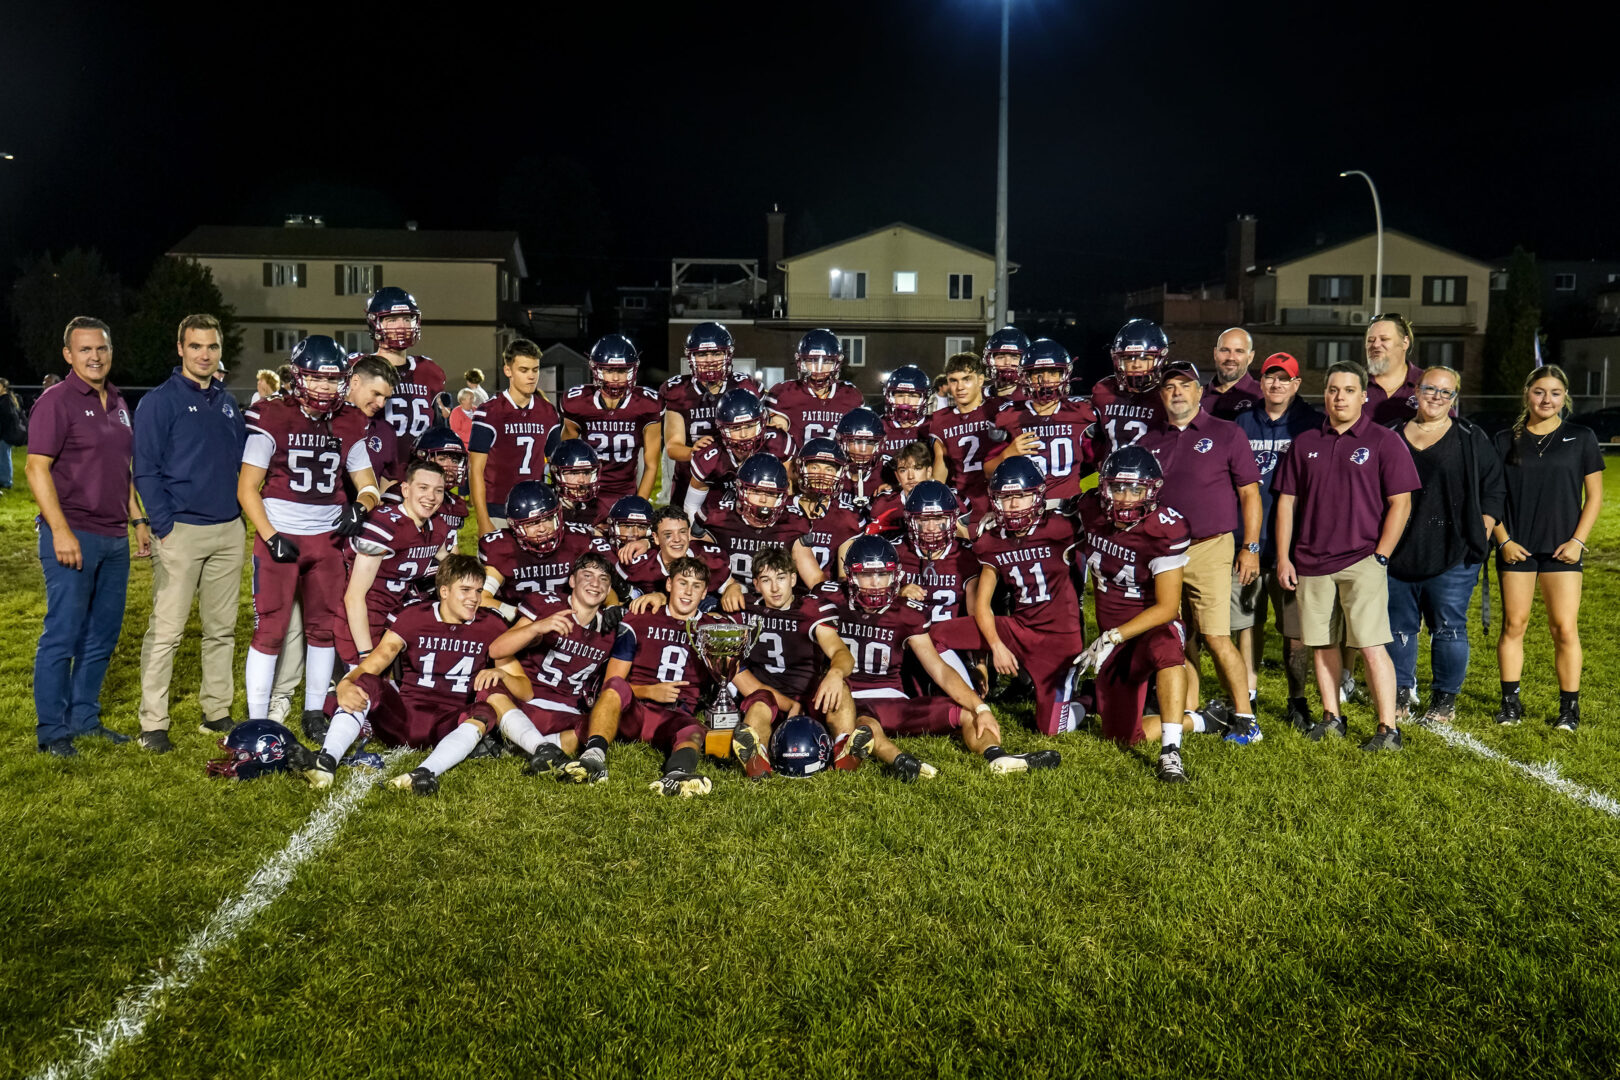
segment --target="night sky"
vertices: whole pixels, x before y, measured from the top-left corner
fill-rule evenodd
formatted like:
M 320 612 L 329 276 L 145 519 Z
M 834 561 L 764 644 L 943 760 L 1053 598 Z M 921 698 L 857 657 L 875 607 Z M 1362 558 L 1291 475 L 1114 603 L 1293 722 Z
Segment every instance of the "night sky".
M 763 257 L 763 212 L 775 201 L 787 212 L 790 253 L 900 219 L 988 250 L 993 247 L 999 4 L 991 0 L 828 0 L 813 4 L 664 3 L 645 16 L 618 4 L 443 5 L 444 18 L 390 19 L 419 5 L 224 6 L 151 14 L 145 5 L 12 5 L 0 43 L 0 147 L 18 158 L 0 165 L 0 285 L 27 254 L 93 245 L 134 285 L 159 253 L 197 224 L 276 224 L 287 210 L 323 213 L 330 225 L 520 228 L 537 282 L 530 295 L 564 295 L 587 284 L 666 282 L 671 255 Z M 1615 16 L 1560 27 L 1477 21 L 1478 5 L 1244 5 L 1013 0 L 1011 242 L 1014 307 L 1075 306 L 1133 286 L 1220 276 L 1226 220 L 1239 211 L 1258 215 L 1261 259 L 1372 228 L 1365 185 L 1336 177 L 1342 168 L 1367 169 L 1381 186 L 1387 224 L 1488 260 L 1521 243 L 1547 258 L 1620 255 L 1619 82 L 1612 67 Z

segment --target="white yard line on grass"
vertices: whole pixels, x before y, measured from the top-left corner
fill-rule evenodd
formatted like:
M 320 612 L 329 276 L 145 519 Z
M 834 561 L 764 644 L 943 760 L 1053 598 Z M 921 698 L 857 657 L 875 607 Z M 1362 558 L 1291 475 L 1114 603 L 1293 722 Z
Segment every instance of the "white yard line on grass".
M 1550 761 L 1540 765 L 1531 765 L 1518 761 L 1490 748 L 1475 736 L 1457 730 L 1447 723 L 1440 723 L 1425 727 L 1451 745 L 1465 749 L 1481 757 L 1505 763 L 1576 802 L 1616 818 L 1620 818 L 1620 802 L 1599 792 L 1562 777 L 1555 762 Z
M 133 983 L 121 995 L 110 1018 L 94 1031 L 79 1030 L 80 1050 L 76 1058 L 54 1064 L 34 1075 L 39 1080 L 94 1076 L 118 1048 L 140 1037 L 149 1021 L 163 1008 L 169 997 L 186 989 L 205 969 L 213 953 L 234 939 L 249 922 L 283 893 L 301 865 L 324 850 L 336 836 L 348 816 L 376 784 L 377 774 L 368 769 L 354 768 L 343 787 L 292 836 L 284 848 L 262 865 L 239 894 L 221 904 L 207 924 L 187 941 L 166 973 L 150 973 L 145 981 Z M 390 764 L 402 750 L 388 754 Z

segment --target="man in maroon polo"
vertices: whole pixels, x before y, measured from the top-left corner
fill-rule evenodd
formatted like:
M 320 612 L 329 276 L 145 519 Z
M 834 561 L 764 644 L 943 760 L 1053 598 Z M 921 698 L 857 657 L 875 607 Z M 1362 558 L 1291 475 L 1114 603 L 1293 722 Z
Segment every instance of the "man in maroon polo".
M 1231 639 L 1230 614 L 1233 575 L 1244 585 L 1258 576 L 1261 517 L 1260 477 L 1245 435 L 1235 423 L 1214 417 L 1200 409 L 1204 391 L 1193 363 L 1173 360 L 1166 365 L 1159 393 L 1168 421 L 1145 434 L 1139 444 L 1155 455 L 1165 479 L 1158 505 L 1185 518 L 1193 538 L 1183 570 L 1182 615 L 1209 646 L 1220 680 L 1236 713 L 1229 735 L 1243 745 L 1261 738 L 1248 699 L 1246 665 Z M 1190 704 L 1197 701 L 1198 672 L 1196 646 L 1189 646 Z M 1235 552 L 1234 531 L 1242 527 L 1243 551 Z
M 129 573 L 129 525 L 135 524 L 138 557 L 149 556 L 152 538 L 132 481 L 133 437 L 131 410 L 109 378 L 113 355 L 109 327 L 100 320 L 82 316 L 71 319 L 64 332 L 64 356 L 72 372 L 40 395 L 30 414 L 26 475 L 38 507 L 39 554 L 46 583 L 46 612 L 34 667 L 37 749 L 63 758 L 77 755 L 72 739 L 89 734 L 122 744 L 130 737 L 109 731 L 101 722 L 100 688 L 122 626 Z
M 1365 337 L 1366 368 L 1368 375 L 1366 408 L 1371 414 L 1374 423 L 1385 426 L 1395 421 L 1408 419 L 1415 413 L 1415 396 L 1422 379 L 1422 370 L 1407 359 L 1413 340 L 1412 329 L 1403 315 L 1391 313 L 1377 317 L 1368 327 Z
M 1343 642 L 1362 653 L 1378 716 L 1378 728 L 1363 750 L 1400 750 L 1401 738 L 1396 722 L 1395 672 L 1385 646 L 1392 640 L 1388 612 L 1387 562 L 1403 533 L 1411 508 L 1410 492 L 1421 486 L 1409 449 L 1399 434 L 1376 423 L 1368 409 L 1367 371 L 1352 360 L 1330 365 L 1324 403 L 1327 419 L 1321 427 L 1298 434 L 1275 477 L 1278 577 L 1284 588 L 1297 589 L 1303 645 L 1314 649 L 1315 673 L 1324 708 L 1324 719 L 1310 728 L 1306 736 L 1314 741 L 1346 735 L 1346 721 L 1336 710 L 1342 667 L 1337 641 L 1342 623 Z
M 1252 336 L 1241 327 L 1233 327 L 1223 332 L 1218 338 L 1213 351 L 1215 371 L 1204 390 L 1201 406 L 1203 412 L 1223 420 L 1234 420 L 1240 411 L 1260 406 L 1265 398 L 1261 385 L 1248 370 L 1255 354 Z

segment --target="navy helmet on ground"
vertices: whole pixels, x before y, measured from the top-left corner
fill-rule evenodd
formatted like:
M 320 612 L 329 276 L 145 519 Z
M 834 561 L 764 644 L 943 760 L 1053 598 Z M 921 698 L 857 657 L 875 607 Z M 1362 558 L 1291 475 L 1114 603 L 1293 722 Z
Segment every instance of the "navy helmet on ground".
M 825 726 L 813 717 L 801 714 L 782 721 L 775 726 L 769 742 L 769 756 L 774 770 L 778 775 L 794 778 L 808 777 L 827 768 L 831 763 L 833 755 L 833 741 Z
M 367 302 L 367 319 L 376 347 L 393 352 L 402 353 L 415 346 L 420 339 L 421 323 L 420 310 L 413 296 L 404 289 L 394 286 L 380 288 Z M 382 325 L 384 320 L 401 315 L 408 320 L 405 324 L 387 328 Z
M 315 755 L 301 744 L 289 729 L 282 725 L 268 720 L 248 720 L 237 724 L 219 743 L 227 756 L 207 763 L 207 774 L 249 781 L 274 772 L 302 773 Z
M 560 502 L 554 491 L 542 481 L 528 480 L 515 484 L 509 494 L 505 506 L 510 527 L 518 544 L 526 550 L 539 554 L 548 554 L 556 549 L 560 540 Z

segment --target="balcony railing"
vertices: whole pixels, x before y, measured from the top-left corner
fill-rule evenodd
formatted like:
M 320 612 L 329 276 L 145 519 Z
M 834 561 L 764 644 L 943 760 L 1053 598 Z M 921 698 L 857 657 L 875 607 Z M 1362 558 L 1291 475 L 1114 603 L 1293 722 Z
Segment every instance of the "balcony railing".
M 1329 327 L 1357 328 L 1366 326 L 1375 314 L 1370 298 L 1358 305 L 1318 303 L 1305 298 L 1284 298 L 1277 301 L 1258 301 L 1253 305 L 1252 323 L 1306 328 Z M 1478 303 L 1472 301 L 1457 305 L 1430 305 L 1389 298 L 1382 307 L 1403 313 L 1416 329 L 1433 328 L 1472 328 L 1480 326 Z

